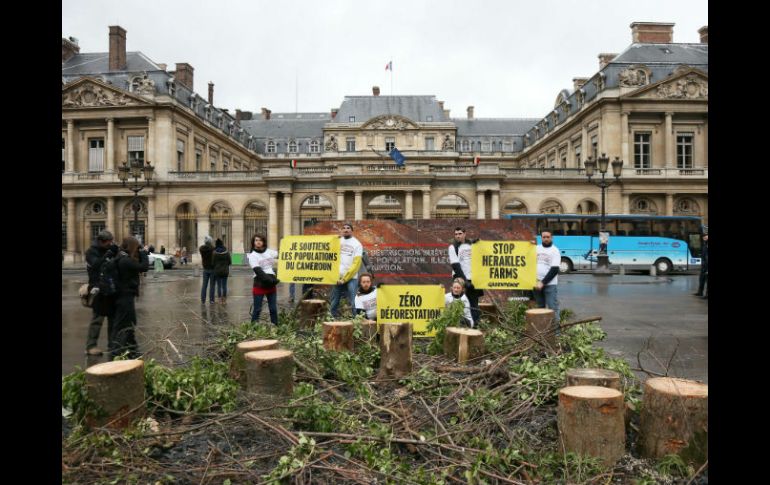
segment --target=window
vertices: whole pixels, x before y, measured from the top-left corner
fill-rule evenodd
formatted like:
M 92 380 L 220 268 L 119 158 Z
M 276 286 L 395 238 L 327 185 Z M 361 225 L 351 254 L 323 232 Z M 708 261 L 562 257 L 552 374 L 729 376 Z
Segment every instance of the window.
M 276 149 L 275 142 L 271 141 L 267 143 L 267 153 L 275 153 Z
M 354 137 L 349 137 L 347 138 L 346 139 L 346 149 L 348 152 L 352 152 L 356 150 L 356 146 L 355 139 Z
M 223 158 L 223 171 L 228 171 L 230 166 L 230 160 L 226 158 Z
M 388 153 L 389 152 L 394 148 L 395 148 L 395 138 L 393 137 L 386 137 L 385 140 L 385 149 Z
M 677 168 L 682 169 L 688 169 L 693 167 L 693 133 L 677 133 Z
M 313 140 L 310 145 L 310 152 L 313 153 L 318 153 L 319 151 L 319 142 L 315 140 Z
M 651 134 L 647 132 L 648 133 L 634 133 L 634 168 L 641 169 L 651 168 Z
M 469 140 L 463 140 L 462 143 L 462 151 L 470 151 L 470 144 Z
M 394 196 L 390 195 L 384 195 L 384 202 L 385 204 L 389 204 L 398 205 L 398 201 Z
M 575 145 L 574 148 L 574 154 L 575 166 L 582 168 L 581 163 L 581 145 Z
M 503 149 L 501 149 L 505 152 L 511 152 L 512 150 L 512 145 L 510 141 L 506 141 L 503 145 Z
M 349 122 L 355 122 L 355 116 L 349 116 Z
M 145 221 L 136 221 L 136 225 L 132 219 L 129 223 L 129 230 L 132 235 L 137 238 L 141 245 L 144 243 L 145 227 Z
M 104 139 L 89 139 L 89 172 L 103 172 L 104 168 L 103 158 L 104 156 Z
M 426 118 L 427 123 L 428 122 L 432 122 L 433 121 L 433 117 L 430 115 L 429 114 Z
M 66 220 L 63 219 L 61 225 L 62 223 L 62 250 L 66 250 L 67 246 L 67 225 Z
M 293 140 L 289 142 L 288 147 L 288 151 L 291 153 L 296 153 L 297 151 L 297 142 Z
M 425 140 L 425 150 L 430 151 L 431 151 L 435 150 L 434 143 L 434 138 L 432 137 L 426 137 Z
M 561 168 L 566 168 L 567 164 L 567 152 L 566 148 L 565 148 L 561 150 L 560 155 L 560 164 Z
M 181 140 L 177 140 L 177 171 L 181 172 L 184 171 L 185 159 L 185 142 Z
M 144 136 L 128 136 L 127 138 L 129 166 L 144 166 L 145 158 Z
M 595 135 L 591 137 L 592 156 L 594 160 L 596 160 L 598 156 L 598 137 L 599 136 Z
M 481 145 L 481 151 L 487 152 L 490 151 L 490 143 L 488 142 L 483 142 Z
M 636 204 L 636 210 L 644 212 L 649 211 L 649 204 L 647 200 L 645 199 L 639 199 Z
M 93 221 L 90 223 L 91 235 L 91 241 L 96 240 L 98 233 L 106 229 L 106 225 L 105 221 Z
M 65 140 L 66 139 L 62 138 L 62 164 L 61 169 L 63 174 L 65 171 L 66 164 L 65 159 Z
M 320 203 L 320 196 L 318 195 L 310 195 L 306 200 L 306 204 L 309 205 L 319 205 Z

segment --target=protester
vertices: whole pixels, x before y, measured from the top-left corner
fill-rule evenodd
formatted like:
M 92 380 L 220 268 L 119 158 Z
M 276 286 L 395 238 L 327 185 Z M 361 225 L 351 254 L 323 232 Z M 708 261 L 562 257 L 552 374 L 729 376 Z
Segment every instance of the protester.
M 214 300 L 215 290 L 215 286 L 212 256 L 213 258 L 213 240 L 211 236 L 208 235 L 204 237 L 204 244 L 199 249 L 203 269 L 201 293 L 200 298 L 203 305 L 206 301 L 206 291 L 210 282 L 211 284 L 209 291 L 209 300 L 212 305 L 216 301 Z
M 554 323 L 557 336 L 560 332 L 560 323 L 559 306 L 557 289 L 559 268 L 561 261 L 561 255 L 559 249 L 553 244 L 552 233 L 544 229 L 541 234 L 541 244 L 537 246 L 537 282 L 534 289 L 534 293 L 535 299 L 539 308 L 548 308 L 554 310 Z
M 117 296 L 115 306 L 114 324 L 111 329 L 108 324 L 109 333 L 108 349 L 109 361 L 127 351 L 130 359 L 141 357 L 135 337 L 135 328 L 137 324 L 137 319 L 135 307 L 135 300 L 139 293 L 140 273 L 148 270 L 148 258 L 147 253 L 140 249 L 140 244 L 136 238 L 130 236 L 123 239 L 117 259 L 118 278 L 116 286 L 117 290 Z
M 184 265 L 188 263 L 188 252 L 186 247 L 182 247 L 181 252 L 180 250 L 181 264 L 183 264 Z
M 708 234 L 707 232 L 702 236 L 703 242 L 701 264 L 698 291 L 693 295 L 708 299 L 708 256 Z
M 369 273 L 362 273 L 359 277 L 359 289 L 354 301 L 355 313 L 364 315 L 366 321 L 372 323 L 377 320 L 377 288 L 373 286 L 373 275 Z
M 97 285 L 102 264 L 106 259 L 116 257 L 120 249 L 114 243 L 114 239 L 111 231 L 103 230 L 98 233 L 92 245 L 86 252 L 85 257 L 88 276 L 89 292 Z M 102 355 L 103 351 L 97 347 L 100 332 L 105 316 L 108 320 L 108 330 L 113 324 L 115 305 L 115 296 L 97 295 L 92 306 L 92 316 L 89 324 L 86 348 L 86 354 L 94 356 Z
M 215 243 L 215 247 L 213 255 L 213 261 L 216 289 L 219 303 L 226 304 L 227 290 L 227 285 L 229 274 L 229 269 L 232 262 L 230 254 L 221 239 L 217 239 Z
M 277 289 L 276 287 L 278 282 L 275 271 L 278 255 L 277 251 L 267 248 L 267 241 L 265 236 L 261 235 L 254 235 L 252 238 L 251 249 L 247 256 L 249 264 L 254 272 L 252 293 L 253 295 L 253 307 L 251 319 L 252 323 L 258 322 L 260 315 L 264 298 L 266 295 L 270 316 L 270 320 L 272 324 L 278 324 L 277 295 Z
M 465 290 L 467 282 L 459 277 L 453 280 L 451 291 L 445 294 L 445 306 L 448 307 L 457 300 L 462 301 L 464 308 L 463 316 L 458 324 L 474 328 L 475 326 L 472 318 L 471 309 L 471 304 L 465 293 Z
M 454 239 L 453 243 L 449 245 L 448 250 L 449 261 L 453 272 L 453 278 L 462 278 L 466 283 L 465 294 L 470 304 L 472 319 L 477 326 L 480 317 L 479 302 L 479 297 L 483 294 L 483 290 L 478 290 L 472 285 L 471 260 L 472 249 L 471 245 L 479 240 L 466 240 L 466 232 L 464 228 L 460 227 L 456 227 L 454 231 Z
M 359 240 L 352 236 L 353 229 L 351 223 L 347 222 L 342 225 L 340 240 L 340 261 L 339 278 L 336 285 L 332 288 L 330 310 L 333 317 L 337 318 L 339 305 L 340 301 L 343 296 L 347 299 L 351 307 L 351 311 L 354 311 L 355 305 L 355 297 L 358 286 L 358 281 L 357 276 L 361 263 L 363 247 Z

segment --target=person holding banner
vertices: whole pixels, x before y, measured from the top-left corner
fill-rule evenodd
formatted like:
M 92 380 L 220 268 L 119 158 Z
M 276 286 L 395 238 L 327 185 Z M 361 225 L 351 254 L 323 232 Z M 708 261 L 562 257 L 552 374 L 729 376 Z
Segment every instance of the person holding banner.
M 554 323 L 556 327 L 556 333 L 558 336 L 560 327 L 559 305 L 557 295 L 558 274 L 560 266 L 561 258 L 559 249 L 553 243 L 551 231 L 544 230 L 541 234 L 541 245 L 537 245 L 537 282 L 534 289 L 534 293 L 535 299 L 539 308 L 548 308 L 554 310 Z
M 377 319 L 377 288 L 373 286 L 373 276 L 369 273 L 362 273 L 359 278 L 359 288 L 357 296 L 355 298 L 355 314 L 364 314 L 365 318 L 368 322 L 375 322 Z
M 471 305 L 464 291 L 466 284 L 465 280 L 459 277 L 454 279 L 450 292 L 446 293 L 445 298 L 445 306 L 448 307 L 453 303 L 458 300 L 462 302 L 464 306 L 464 312 L 462 320 L 458 323 L 474 328 L 475 327 L 471 313 Z
M 464 228 L 456 227 L 454 231 L 454 242 L 448 247 L 449 261 L 453 271 L 453 278 L 460 278 L 466 283 L 466 290 L 465 295 L 470 304 L 472 319 L 473 323 L 477 324 L 480 317 L 479 303 L 478 302 L 482 292 L 474 287 L 472 283 L 471 267 L 472 253 L 471 245 L 479 240 L 466 241 L 466 232 Z
M 266 295 L 269 310 L 271 323 L 277 325 L 278 321 L 277 298 L 277 278 L 275 274 L 274 268 L 277 264 L 278 252 L 272 249 L 268 249 L 265 236 L 261 235 L 254 235 L 252 239 L 251 249 L 248 255 L 248 261 L 255 274 L 254 278 L 252 292 L 253 296 L 253 307 L 251 319 L 252 323 L 258 322 L 260 315 L 264 298 Z
M 361 263 L 363 251 L 363 247 L 359 240 L 352 236 L 353 229 L 351 223 L 347 222 L 343 224 L 340 239 L 340 256 L 339 279 L 333 288 L 331 295 L 330 310 L 333 317 L 337 318 L 340 300 L 343 295 L 347 298 L 352 310 L 354 311 L 355 305 L 355 298 L 358 287 L 358 280 L 357 276 Z

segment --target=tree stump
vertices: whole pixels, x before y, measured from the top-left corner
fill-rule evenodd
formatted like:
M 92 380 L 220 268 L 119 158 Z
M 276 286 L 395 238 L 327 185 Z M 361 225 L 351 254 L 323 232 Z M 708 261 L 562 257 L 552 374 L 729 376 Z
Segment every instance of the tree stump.
M 377 323 L 373 322 L 361 321 L 361 338 L 366 341 L 372 341 L 376 336 L 378 332 L 377 329 Z
M 327 304 L 326 300 L 314 299 L 309 299 L 307 300 L 302 300 L 299 305 L 300 309 L 299 328 L 313 328 L 317 320 L 324 314 Z
M 382 323 L 380 330 L 380 342 L 381 358 L 379 376 L 381 378 L 399 378 L 410 373 L 412 369 L 412 323 Z
M 279 341 L 274 339 L 265 339 L 263 340 L 256 340 L 241 342 L 237 344 L 232 356 L 230 368 L 230 376 L 237 381 L 244 389 L 246 386 L 245 361 L 245 354 L 254 351 L 276 349 L 279 347 Z
M 323 322 L 323 346 L 326 351 L 340 351 L 344 350 L 353 351 L 353 323 L 348 321 Z
M 500 315 L 496 305 L 491 302 L 479 302 L 479 307 L 480 313 L 482 318 L 486 318 L 492 325 L 499 325 L 500 321 Z
M 542 308 L 533 308 L 525 311 L 525 334 L 540 344 L 546 346 L 555 347 L 556 343 L 554 319 L 554 310 Z
M 448 357 L 456 359 L 458 363 L 464 363 L 484 355 L 484 337 L 481 331 L 474 329 L 469 329 L 457 327 L 447 327 L 444 339 L 444 354 Z
M 597 386 L 611 388 L 623 392 L 621 378 L 619 372 L 604 369 L 594 368 L 573 368 L 566 371 L 566 386 Z
M 598 458 L 607 466 L 612 466 L 625 454 L 625 425 L 624 420 L 625 408 L 622 394 L 619 390 L 596 386 L 572 386 L 563 388 L 559 391 L 558 416 L 558 427 L 560 438 L 566 452 L 573 452 Z
M 293 375 L 294 367 L 293 352 L 289 350 L 273 349 L 269 350 L 253 351 L 245 354 L 245 368 L 247 379 L 246 391 L 261 396 L 276 397 L 291 396 L 293 389 Z
M 639 447 L 642 455 L 651 458 L 659 458 L 672 453 L 678 454 L 687 461 L 700 465 L 707 460 L 708 406 L 708 385 L 690 380 L 664 377 L 648 379 L 644 385 L 643 401 L 640 416 L 640 436 Z
M 86 416 L 86 423 L 89 427 L 102 426 L 118 429 L 126 428 L 133 419 L 143 416 L 145 408 L 144 404 L 145 394 L 144 361 L 139 360 L 124 360 L 98 364 L 87 368 L 85 372 L 86 392 L 89 398 L 97 406 L 97 411 Z

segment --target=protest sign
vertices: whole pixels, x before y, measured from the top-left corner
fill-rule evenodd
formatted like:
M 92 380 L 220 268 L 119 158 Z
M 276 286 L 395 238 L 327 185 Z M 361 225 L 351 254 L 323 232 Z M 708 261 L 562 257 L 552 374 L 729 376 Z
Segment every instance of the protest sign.
M 472 246 L 471 267 L 473 286 L 478 289 L 508 290 L 530 290 L 536 285 L 536 268 L 537 264 L 536 251 L 536 246 L 526 241 L 479 241 Z
M 427 332 L 427 326 L 428 322 L 438 317 L 444 309 L 444 288 L 439 285 L 381 285 L 377 290 L 377 324 L 386 323 L 408 322 L 412 324 L 412 332 L 414 337 L 432 337 L 436 332 Z
M 338 236 L 330 235 L 305 235 L 301 236 L 287 236 L 282 239 L 279 248 L 278 273 L 280 281 L 288 283 L 330 284 L 336 284 L 339 278 L 340 254 L 340 241 Z

